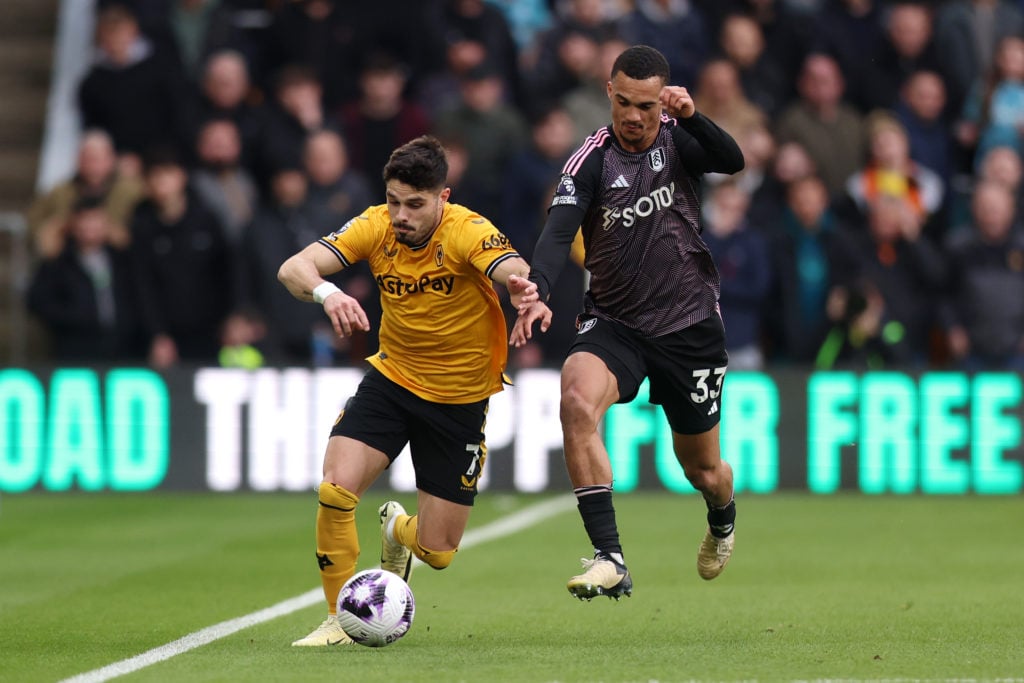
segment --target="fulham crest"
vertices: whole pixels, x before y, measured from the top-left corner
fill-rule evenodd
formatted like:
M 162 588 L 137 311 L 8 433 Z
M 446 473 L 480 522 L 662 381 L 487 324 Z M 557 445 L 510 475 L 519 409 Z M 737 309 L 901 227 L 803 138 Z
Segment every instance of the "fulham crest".
M 649 162 L 652 170 L 659 171 L 663 169 L 665 164 L 665 157 L 663 149 L 659 147 L 652 150 L 649 154 Z

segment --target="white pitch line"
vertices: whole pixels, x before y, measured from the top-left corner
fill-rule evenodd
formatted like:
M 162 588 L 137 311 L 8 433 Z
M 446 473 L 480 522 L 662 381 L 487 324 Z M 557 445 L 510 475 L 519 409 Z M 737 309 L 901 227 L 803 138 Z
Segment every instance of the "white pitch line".
M 219 623 L 192 633 L 172 642 L 127 659 L 65 679 L 59 683 L 103 683 L 117 677 L 131 673 L 210 643 L 245 629 L 303 609 L 323 600 L 323 588 L 316 588 L 253 613 Z M 460 545 L 462 549 L 514 534 L 569 509 L 575 507 L 575 497 L 563 496 L 540 502 L 499 519 L 489 524 L 466 532 Z

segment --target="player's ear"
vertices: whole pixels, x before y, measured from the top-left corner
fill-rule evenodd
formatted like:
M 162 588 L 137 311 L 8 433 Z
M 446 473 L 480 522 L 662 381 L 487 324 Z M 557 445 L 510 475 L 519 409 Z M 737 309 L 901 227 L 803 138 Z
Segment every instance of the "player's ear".
M 451 187 L 445 187 L 439 195 L 439 199 L 441 202 L 445 202 L 449 199 L 451 192 Z

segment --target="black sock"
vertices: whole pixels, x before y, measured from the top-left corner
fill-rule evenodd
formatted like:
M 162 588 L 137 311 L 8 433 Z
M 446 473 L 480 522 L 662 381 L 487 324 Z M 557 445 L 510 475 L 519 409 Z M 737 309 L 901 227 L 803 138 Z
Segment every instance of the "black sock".
M 615 513 L 612 502 L 612 489 L 608 486 L 591 486 L 574 489 L 578 500 L 578 508 L 586 531 L 595 550 L 606 555 L 617 554 L 613 559 L 621 562 L 622 556 L 622 551 L 616 524 Z
M 715 537 L 722 538 L 726 537 L 733 532 L 736 515 L 736 509 L 734 500 L 732 498 L 727 505 L 720 507 L 714 507 L 710 502 L 706 501 L 708 509 L 707 518 L 709 527 L 712 533 Z

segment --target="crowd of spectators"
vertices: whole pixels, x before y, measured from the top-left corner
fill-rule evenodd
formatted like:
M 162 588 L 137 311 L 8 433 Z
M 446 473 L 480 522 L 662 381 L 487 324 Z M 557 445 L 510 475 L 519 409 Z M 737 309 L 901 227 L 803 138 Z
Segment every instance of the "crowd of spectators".
M 36 263 L 26 305 L 50 333 L 54 362 L 140 362 L 164 369 L 180 363 L 356 365 L 376 347 L 373 332 L 344 341 L 333 337 L 317 307 L 295 303 L 275 278 L 283 259 L 384 198 L 380 171 L 392 148 L 426 132 L 439 136 L 450 153 L 452 198 L 493 220 L 528 260 L 562 164 L 588 134 L 609 122 L 605 84 L 614 58 L 630 43 L 650 44 L 667 55 L 675 83 L 689 87 L 698 107 L 737 139 L 747 164 L 738 176 L 706 178 L 703 233 L 722 272 L 721 306 L 734 370 L 787 365 L 821 368 L 1024 368 L 1024 231 L 1019 225 L 1024 124 L 1024 0 L 377 0 L 98 0 L 93 60 L 76 93 L 83 128 L 75 176 L 37 196 L 27 211 Z M 512 356 L 513 368 L 558 364 L 570 339 L 586 276 L 579 258 L 554 287 L 552 330 Z M 364 267 L 344 271 L 336 281 L 373 315 L 379 308 L 376 285 Z

